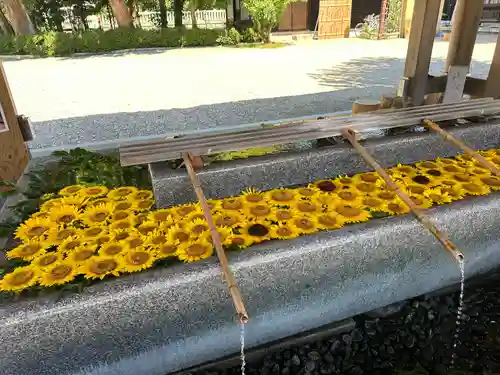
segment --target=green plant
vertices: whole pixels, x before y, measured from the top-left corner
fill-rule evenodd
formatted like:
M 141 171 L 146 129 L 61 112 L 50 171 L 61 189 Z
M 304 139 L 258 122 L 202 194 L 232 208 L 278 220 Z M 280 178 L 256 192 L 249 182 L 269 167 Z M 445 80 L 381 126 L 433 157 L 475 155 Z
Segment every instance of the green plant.
M 238 30 L 233 27 L 233 28 L 230 29 L 225 31 L 224 35 L 219 36 L 218 40 L 217 38 L 217 43 L 221 45 L 236 45 L 240 43 L 242 38 Z
M 242 42 L 247 43 L 254 43 L 259 42 L 261 41 L 259 36 L 257 32 L 252 28 L 251 27 L 245 29 L 242 34 Z
M 271 30 L 278 24 L 286 7 L 290 2 L 290 0 L 244 0 L 245 6 L 252 17 L 255 30 L 263 42 L 269 42 Z

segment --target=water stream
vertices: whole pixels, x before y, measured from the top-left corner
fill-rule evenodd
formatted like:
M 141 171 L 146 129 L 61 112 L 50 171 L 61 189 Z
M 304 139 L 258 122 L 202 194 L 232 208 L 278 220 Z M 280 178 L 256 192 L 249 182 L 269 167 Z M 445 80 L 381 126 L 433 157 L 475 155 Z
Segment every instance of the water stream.
M 240 325 L 240 348 L 241 368 L 241 375 L 245 375 L 246 358 L 245 357 L 245 323 L 241 322 Z
M 456 326 L 453 340 L 453 350 L 452 354 L 451 365 L 453 366 L 457 356 L 456 349 L 459 343 L 459 338 L 460 326 L 462 318 L 464 307 L 464 299 L 465 277 L 465 262 L 462 257 L 459 261 L 458 260 L 461 274 L 460 289 L 459 301 L 456 320 Z

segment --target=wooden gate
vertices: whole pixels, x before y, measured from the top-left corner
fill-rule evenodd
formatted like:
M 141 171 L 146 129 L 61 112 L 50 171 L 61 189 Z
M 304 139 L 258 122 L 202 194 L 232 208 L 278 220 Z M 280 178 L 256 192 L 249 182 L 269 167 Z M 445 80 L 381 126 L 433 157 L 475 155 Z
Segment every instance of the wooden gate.
M 278 31 L 300 31 L 307 30 L 307 26 L 308 8 L 307 3 L 302 1 L 289 3 L 284 12 L 281 20 L 278 26 Z
M 318 39 L 347 38 L 349 37 L 352 0 L 320 0 L 319 8 L 318 35 Z

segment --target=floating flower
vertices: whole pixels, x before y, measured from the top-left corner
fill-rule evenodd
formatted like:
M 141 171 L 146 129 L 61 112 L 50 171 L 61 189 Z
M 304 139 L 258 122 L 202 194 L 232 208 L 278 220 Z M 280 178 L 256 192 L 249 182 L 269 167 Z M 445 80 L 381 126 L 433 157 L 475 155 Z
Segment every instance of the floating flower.
M 429 169 L 425 170 L 424 175 L 430 178 L 431 180 L 431 182 L 439 182 L 439 178 L 447 174 L 446 173 L 444 170 L 443 170 L 439 168 L 434 168 L 436 169 Z
M 19 258 L 28 261 L 42 255 L 46 252 L 46 244 L 41 242 L 33 241 L 28 241 L 7 252 L 6 255 L 8 259 Z
M 111 231 L 110 235 L 111 235 L 113 241 L 123 241 L 127 239 L 132 236 L 136 236 L 140 235 L 137 231 L 133 230 L 121 229 L 117 229 L 119 230 L 115 230 Z
M 112 230 L 128 230 L 134 228 L 134 221 L 125 219 L 126 220 L 120 220 L 112 222 L 109 227 L 111 231 Z M 144 225 L 144 222 L 143 224 L 140 225 Z
M 486 185 L 474 182 L 467 182 L 461 184 L 461 188 L 469 195 L 486 195 L 491 192 L 490 191 L 489 187 Z
M 154 199 L 153 198 L 153 192 L 148 190 L 138 190 L 138 191 L 131 193 L 128 198 L 129 199 L 133 201 L 150 200 Z
M 179 259 L 185 262 L 192 262 L 208 258 L 213 254 L 213 245 L 205 239 L 199 238 L 199 239 L 185 243 L 180 245 L 177 251 L 177 255 Z
M 339 178 L 335 180 L 337 181 L 342 185 L 349 186 L 353 185 L 355 181 L 350 177 L 348 176 L 339 176 Z
M 98 245 L 102 245 L 103 244 L 111 241 L 112 239 L 111 235 L 109 234 L 103 234 L 101 235 L 95 239 L 95 243 Z
M 150 221 L 157 222 L 159 223 L 167 221 L 171 221 L 173 216 L 172 217 L 173 213 L 171 209 L 161 209 L 150 212 L 147 217 Z
M 418 174 L 418 170 L 417 169 L 407 165 L 398 164 L 396 167 L 390 169 L 397 175 L 404 177 L 408 177 L 410 178 Z
M 353 184 L 358 184 L 363 183 L 373 185 L 377 185 L 382 182 L 382 180 L 378 173 L 374 172 L 367 172 L 363 173 L 360 173 L 353 177 Z
M 409 207 L 405 204 L 402 202 L 395 201 L 391 202 L 387 202 L 383 210 L 384 211 L 389 213 L 393 215 L 399 215 L 409 213 L 410 211 Z
M 349 204 L 358 204 L 360 201 L 362 197 L 358 192 L 357 194 L 354 190 L 352 191 L 342 191 L 338 193 L 337 194 L 341 201 L 346 202 Z
M 33 286 L 37 283 L 38 279 L 39 273 L 33 266 L 27 266 L 23 267 L 18 267 L 11 272 L 4 275 L 4 276 L 0 281 L 0 291 L 12 291 L 17 292 L 28 288 Z
M 154 204 L 154 200 L 148 199 L 143 199 L 145 200 L 140 200 L 134 201 L 134 209 L 138 211 L 145 211 L 150 209 Z
M 69 252 L 85 244 L 85 239 L 82 238 L 77 236 L 73 236 L 67 238 L 59 244 L 58 249 L 59 251 L 64 252 Z
M 149 214 L 145 212 L 141 213 L 139 213 L 135 215 L 134 222 L 135 225 L 139 225 L 146 221 L 149 221 L 150 219 Z
M 107 276 L 119 276 L 121 269 L 120 257 L 96 256 L 88 259 L 82 266 L 81 271 L 87 279 L 102 279 Z
M 70 205 L 60 205 L 62 206 L 55 207 L 51 210 L 50 215 L 50 219 L 59 225 L 69 224 L 74 221 L 78 219 L 79 215 L 78 209 L 74 206 Z
M 90 186 L 82 189 L 78 192 L 78 195 L 88 198 L 96 198 L 104 196 L 108 193 L 108 188 L 104 186 Z
M 300 232 L 295 226 L 281 223 L 281 224 L 272 227 L 271 230 L 270 234 L 271 238 L 282 239 L 288 239 L 295 238 L 299 236 L 300 236 Z
M 15 233 L 15 237 L 25 242 L 32 240 L 44 240 L 46 235 L 48 235 L 50 230 L 56 227 L 56 224 L 51 221 L 52 220 L 37 217 L 35 218 L 30 218 L 23 223 L 19 226 Z
M 361 182 L 356 182 L 355 184 L 354 182 L 354 187 L 358 192 L 366 194 L 370 194 L 374 193 L 377 189 L 377 185 L 375 183 Z
M 83 196 L 75 195 L 73 196 L 67 196 L 60 199 L 58 205 L 70 205 L 78 207 L 78 208 L 84 205 L 88 202 L 88 198 Z
M 374 194 L 374 196 L 384 201 L 392 201 L 396 199 L 397 197 L 397 195 L 395 191 L 389 190 L 382 190 L 378 192 Z
M 200 236 L 201 235 L 209 230 L 208 224 L 206 220 L 196 219 L 190 223 L 186 226 L 186 230 L 196 236 Z
M 155 251 L 155 256 L 159 259 L 176 256 L 178 248 L 179 242 L 171 243 L 166 242 L 155 246 L 154 248 L 156 252 Z
M 137 227 L 137 231 L 141 234 L 145 236 L 146 236 L 151 232 L 156 231 L 154 230 L 158 229 L 158 224 L 155 222 L 151 221 L 148 221 L 144 222 Z
M 125 244 L 127 250 L 131 250 L 144 246 L 147 242 L 147 237 L 143 236 L 129 236 L 127 239 L 123 240 L 123 244 Z
M 79 265 L 83 264 L 83 263 L 94 255 L 96 250 L 95 246 L 89 245 L 85 245 L 83 246 L 75 249 L 67 255 L 69 261 L 70 261 L 74 264 Z
M 128 201 L 124 200 L 126 201 L 120 201 L 116 202 L 114 207 L 115 211 L 125 211 L 132 210 L 134 209 L 137 202 L 142 202 L 140 201 Z
M 432 179 L 428 176 L 421 174 L 415 174 L 417 175 L 413 175 L 409 181 L 411 181 L 410 184 L 416 184 L 425 185 L 423 186 L 431 185 L 432 181 Z
M 99 237 L 104 234 L 108 233 L 106 228 L 102 226 L 97 226 L 95 227 L 90 227 L 82 230 L 81 233 L 82 237 L 86 240 L 90 241 L 94 241 Z
M 475 176 L 489 176 L 491 175 L 491 171 L 488 169 L 480 165 L 475 165 L 466 170 L 466 173 L 468 173 Z
M 190 214 L 191 213 L 196 211 L 200 212 L 200 208 L 198 205 L 194 204 L 184 204 L 173 209 L 177 217 L 183 218 Z
M 416 205 L 420 208 L 422 209 L 426 209 L 431 207 L 432 205 L 432 201 L 428 199 L 423 196 L 419 195 L 410 195 L 409 197 L 413 202 Z
M 127 272 L 138 272 L 146 269 L 151 267 L 154 263 L 156 259 L 153 253 L 149 252 L 143 248 L 139 247 L 126 253 L 122 255 L 122 269 Z
M 145 243 L 152 246 L 157 246 L 166 243 L 168 239 L 166 233 L 162 230 L 160 228 L 148 233 Z
M 426 192 L 427 188 L 423 185 L 411 183 L 409 184 L 404 186 L 403 189 L 406 192 L 411 195 L 422 195 Z
M 121 253 L 125 250 L 126 246 L 126 244 L 125 243 L 112 241 L 107 243 L 103 244 L 99 250 L 99 255 L 104 256 L 113 256 L 117 255 Z
M 340 228 L 346 220 L 339 220 L 339 216 L 331 213 L 324 213 L 322 214 L 317 216 L 317 225 L 319 229 L 333 229 Z
M 223 245 L 227 245 L 231 238 L 233 233 L 231 229 L 227 227 L 218 227 L 217 230 L 218 235 L 220 240 Z M 208 242 L 213 243 L 212 236 L 211 232 L 206 232 L 206 234 L 202 237 L 205 237 Z
M 321 212 L 321 206 L 309 201 L 297 201 L 291 206 L 295 209 L 302 214 L 310 214 L 317 213 Z
M 302 234 L 308 234 L 316 232 L 318 230 L 318 226 L 317 221 L 315 218 L 303 215 L 301 215 L 291 220 L 291 224 Z
M 310 199 L 311 198 L 320 192 L 320 191 L 316 186 L 312 185 L 310 185 L 310 186 L 297 189 L 297 192 L 300 198 Z
M 456 163 L 452 164 L 442 165 L 441 168 L 444 172 L 449 174 L 456 173 L 461 173 L 465 172 L 465 169 L 461 167 L 455 162 Z
M 107 193 L 107 197 L 113 200 L 120 200 L 125 199 L 129 197 L 138 192 L 138 189 L 134 187 L 129 186 L 127 187 L 120 187 L 112 190 Z
M 231 236 L 229 246 L 236 246 L 240 248 L 241 249 L 246 248 L 250 246 L 254 243 L 252 239 L 249 236 L 238 234 Z
M 84 224 L 90 226 L 102 226 L 107 225 L 108 220 L 111 219 L 114 210 L 114 206 L 111 204 L 106 204 L 102 205 L 92 206 L 86 209 L 81 216 L 81 219 Z
M 31 264 L 37 268 L 38 269 L 45 269 L 62 261 L 62 254 L 58 252 L 48 252 L 43 255 L 32 260 Z
M 71 263 L 66 261 L 55 265 L 50 267 L 44 271 L 41 275 L 39 283 L 42 286 L 48 287 L 56 285 L 60 285 L 65 284 L 71 281 L 79 274 L 77 266 Z
M 48 234 L 48 239 L 47 241 L 51 244 L 58 244 L 71 237 L 79 236 L 80 230 L 73 228 L 67 227 L 69 228 L 56 227 L 52 229 L 51 229 Z
M 190 234 L 187 230 L 182 228 L 178 225 L 177 224 L 169 228 L 169 229 L 167 233 L 168 239 L 169 237 L 169 242 L 173 243 L 178 242 L 182 244 L 183 243 L 188 242 L 190 238 Z
M 50 214 L 48 212 L 44 212 L 40 211 L 31 215 L 31 218 L 49 219 L 50 219 Z
M 338 219 L 348 223 L 352 223 L 363 222 L 369 220 L 371 216 L 369 212 L 360 208 L 346 204 L 340 204 L 335 207 L 334 211 L 339 217 Z
M 340 188 L 339 184 L 335 181 L 329 180 L 320 180 L 318 181 L 317 181 L 313 184 L 316 188 L 325 193 L 332 193 L 340 189 Z
M 276 209 L 269 218 L 269 220 L 279 222 L 285 222 L 290 220 L 296 217 L 301 216 L 301 213 L 297 210 L 293 208 L 279 208 L 281 209 Z
M 77 193 L 83 188 L 85 188 L 81 185 L 69 185 L 71 186 L 67 186 L 59 191 L 59 195 L 67 196 L 72 195 Z
M 381 211 L 381 210 L 384 205 L 385 204 L 383 200 L 375 197 L 373 197 L 367 196 L 369 197 L 364 197 L 361 202 L 361 207 L 367 209 L 371 211 Z
M 487 177 L 482 177 L 481 176 L 480 181 L 486 185 L 491 189 L 496 191 L 500 190 L 500 178 L 495 176 L 491 176 Z
M 262 203 L 265 201 L 264 194 L 261 192 L 253 188 L 248 189 L 242 193 L 243 199 L 247 202 L 251 204 Z
M 58 206 L 61 205 L 62 198 L 56 198 L 56 199 L 52 199 L 45 202 L 40 206 L 40 211 L 43 212 L 50 212 L 53 208 Z
M 472 156 L 468 154 L 462 154 L 455 156 L 455 160 L 456 159 L 461 162 L 465 164 L 465 165 L 469 164 L 469 165 L 473 163 L 475 160 L 476 159 Z
M 95 207 L 101 205 L 106 205 L 112 203 L 113 203 L 113 201 L 107 198 L 97 198 L 99 199 L 92 200 L 86 203 L 86 206 L 89 207 Z
M 435 159 L 435 163 L 442 167 L 453 165 L 451 166 L 456 166 L 457 164 L 456 160 L 449 158 L 441 158 L 439 157 Z
M 415 166 L 420 169 L 426 170 L 439 169 L 440 167 L 440 165 L 438 163 L 430 161 L 425 161 L 421 162 L 417 162 Z
M 255 222 L 251 223 L 248 223 L 243 227 L 241 231 L 243 235 L 247 236 L 254 242 L 260 242 L 266 240 L 270 238 L 270 227 L 264 222 Z
M 125 220 L 135 222 L 134 217 L 135 216 L 132 211 L 115 211 L 111 216 L 110 221 L 114 222 L 119 221 Z M 120 202 L 123 203 L 129 203 L 127 202 Z
M 227 212 L 224 212 L 214 215 L 213 219 L 216 226 L 221 227 L 228 227 L 233 228 L 243 224 L 243 217 L 239 212 L 235 211 L 231 211 Z
M 444 191 L 440 188 L 435 188 L 425 192 L 425 196 L 429 199 L 434 203 L 437 204 L 441 204 L 450 203 L 454 200 L 453 199 L 448 193 Z
M 293 189 L 288 189 L 280 188 L 278 189 L 271 190 L 265 193 L 265 196 L 268 201 L 273 204 L 278 205 L 284 206 L 289 204 L 295 201 L 297 194 Z
M 262 220 L 268 217 L 272 214 L 272 208 L 270 207 L 266 204 L 258 204 L 254 205 L 250 205 L 245 207 L 244 211 L 244 215 L 250 220 Z

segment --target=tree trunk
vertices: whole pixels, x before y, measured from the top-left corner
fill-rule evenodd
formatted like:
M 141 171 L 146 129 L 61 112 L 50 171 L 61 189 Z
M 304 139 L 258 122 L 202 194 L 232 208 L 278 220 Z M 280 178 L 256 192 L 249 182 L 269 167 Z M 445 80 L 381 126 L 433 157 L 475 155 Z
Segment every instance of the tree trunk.
M 174 0 L 174 13 L 175 23 L 175 27 L 181 27 L 183 26 L 183 22 L 182 18 L 183 14 L 183 1 L 181 0 Z
M 5 16 L 2 10 L 0 8 L 0 28 L 5 35 L 14 35 L 14 31 L 11 25 L 8 20 Z
M 6 11 L 6 15 L 10 22 L 15 33 L 19 35 L 32 35 L 36 33 L 35 28 L 28 15 L 21 1 L 22 0 L 2 0 Z
M 190 11 L 192 23 L 192 28 L 194 29 L 198 28 L 197 24 L 196 13 L 196 1 L 194 0 L 189 0 L 190 6 Z
M 115 16 L 118 26 L 118 27 L 131 28 L 133 25 L 132 17 L 131 17 L 129 9 L 123 0 L 109 0 L 110 5 L 112 9 L 113 15 Z
M 168 24 L 167 21 L 167 17 L 165 0 L 159 0 L 159 4 L 160 20 L 160 27 L 163 28 L 167 28 Z

